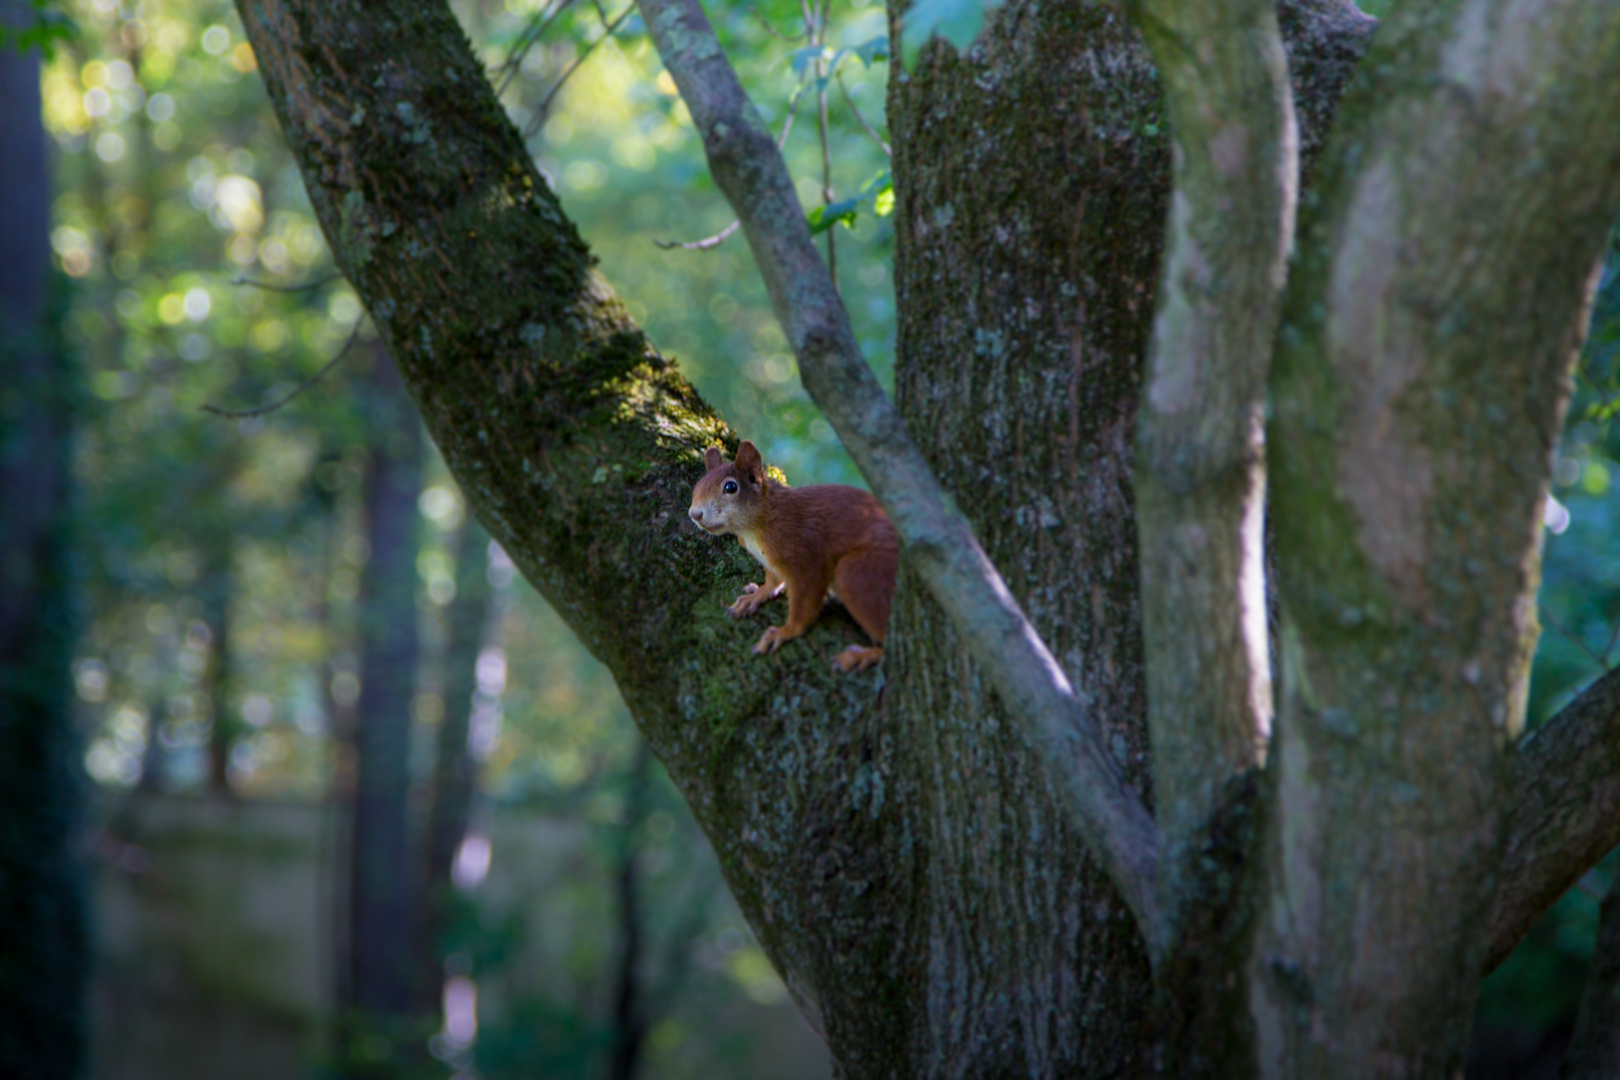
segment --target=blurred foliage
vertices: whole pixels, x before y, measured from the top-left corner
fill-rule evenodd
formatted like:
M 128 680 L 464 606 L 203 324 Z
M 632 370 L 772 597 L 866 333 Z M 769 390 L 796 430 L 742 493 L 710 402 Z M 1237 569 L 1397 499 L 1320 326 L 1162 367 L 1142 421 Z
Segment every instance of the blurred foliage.
M 8 49 L 23 53 L 36 49 L 47 59 L 54 57 L 57 46 L 76 38 L 79 28 L 66 11 L 61 0 L 13 0 L 12 6 L 0 20 L 0 49 Z

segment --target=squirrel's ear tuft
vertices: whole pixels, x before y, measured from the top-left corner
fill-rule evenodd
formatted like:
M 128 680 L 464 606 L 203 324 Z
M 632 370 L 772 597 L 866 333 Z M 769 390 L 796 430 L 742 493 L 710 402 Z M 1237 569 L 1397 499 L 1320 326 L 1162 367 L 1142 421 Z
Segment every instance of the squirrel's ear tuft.
M 722 465 L 724 461 L 721 449 L 718 447 L 710 447 L 705 451 L 704 460 L 706 471 L 712 471 Z
M 744 441 L 741 445 L 734 460 L 735 467 L 740 471 L 753 477 L 758 481 L 764 477 L 764 470 L 762 458 L 754 444 L 750 441 Z

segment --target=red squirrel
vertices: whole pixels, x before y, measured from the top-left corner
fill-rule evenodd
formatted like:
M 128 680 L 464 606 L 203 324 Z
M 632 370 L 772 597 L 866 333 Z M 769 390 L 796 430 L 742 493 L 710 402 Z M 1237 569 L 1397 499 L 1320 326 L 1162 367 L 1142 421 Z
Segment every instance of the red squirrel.
M 720 448 L 709 448 L 705 455 L 706 473 L 694 489 L 689 516 L 711 535 L 733 534 L 766 570 L 763 585 L 749 584 L 726 611 L 735 618 L 750 615 L 766 602 L 786 591 L 789 609 L 785 625 L 768 627 L 753 648 L 755 654 L 771 654 L 783 643 L 804 633 L 819 614 L 829 593 L 840 600 L 875 643 L 875 647 L 850 646 L 834 656 L 834 663 L 845 672 L 864 670 L 881 660 L 898 564 L 898 535 L 878 502 L 869 492 L 843 485 L 816 485 L 793 489 L 770 478 L 755 444 L 744 440 L 731 464 L 724 461 Z

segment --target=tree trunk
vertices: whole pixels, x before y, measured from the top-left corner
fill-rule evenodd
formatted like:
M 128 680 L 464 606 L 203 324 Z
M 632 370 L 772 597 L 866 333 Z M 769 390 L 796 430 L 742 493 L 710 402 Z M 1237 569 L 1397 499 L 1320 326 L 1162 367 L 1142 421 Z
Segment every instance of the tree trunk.
M 208 751 L 210 793 L 225 796 L 232 795 L 229 770 L 230 755 L 237 733 L 237 724 L 229 709 L 232 666 L 230 623 L 230 601 L 233 589 L 232 575 L 235 537 L 214 514 L 200 530 L 203 534 L 202 571 L 199 585 L 203 603 L 202 618 L 210 634 L 204 683 L 211 723 Z M 213 501 L 224 501 L 229 480 L 228 474 L 206 497 Z
M 1576 1025 L 1560 1073 L 1561 1080 L 1606 1080 L 1620 1075 L 1620 873 L 1616 873 L 1601 904 L 1599 928 L 1587 984 L 1578 1010 Z
M 355 785 L 352 803 L 348 935 L 351 1038 L 342 1059 L 351 1076 L 372 1075 L 374 1070 L 409 1059 L 410 1020 L 421 997 L 415 986 L 419 976 L 418 915 L 413 902 L 419 893 L 418 863 L 410 843 L 408 749 L 418 653 L 417 570 L 417 503 L 421 488 L 422 446 L 419 430 L 396 370 L 380 344 L 371 350 L 372 367 L 366 385 L 370 455 L 364 479 L 365 535 L 370 553 L 361 577 L 359 626 L 361 682 L 354 736 Z
M 615 875 L 618 910 L 617 962 L 611 1004 L 612 1049 L 606 1074 L 607 1080 L 635 1080 L 648 1026 L 646 995 L 640 979 L 644 948 L 643 926 L 639 905 L 639 862 L 641 830 L 651 783 L 651 756 L 644 742 L 638 746 L 626 780 L 625 813 L 619 832 L 618 864 Z
M 453 911 L 452 870 L 455 857 L 466 835 L 470 812 L 477 789 L 478 764 L 469 747 L 469 730 L 480 692 L 479 661 L 490 626 L 495 597 L 488 578 L 490 538 L 482 526 L 469 514 L 457 538 L 456 593 L 445 613 L 446 637 L 443 658 L 445 710 L 437 729 L 430 807 L 426 827 L 424 969 L 419 990 L 428 1009 L 436 1007 L 449 924 Z
M 1106 9 L 1014 4 L 1002 9 L 966 59 L 938 47 L 925 51 L 915 72 L 891 80 L 889 114 L 897 180 L 895 281 L 899 314 L 896 400 L 933 466 L 968 515 L 984 547 L 1106 732 L 1114 754 L 1144 794 L 1150 785 L 1131 472 L 1137 390 L 1150 324 L 1169 171 L 1164 139 L 1136 134 L 1157 107 L 1153 66 L 1122 20 Z M 881 1048 L 880 1025 L 908 1033 L 904 1055 L 950 1063 L 948 1075 L 1123 1076 L 1141 1069 L 1152 983 L 1136 927 L 1062 813 L 1031 750 L 960 648 L 942 611 L 907 579 L 896 602 L 886 728 L 893 730 L 889 783 L 924 843 L 888 975 L 920 989 L 882 1010 L 850 1008 L 867 1019 L 865 1042 Z M 1110 57 L 1108 83 L 1088 77 L 1088 56 Z
M 1250 966 L 1250 991 L 1261 1075 L 1299 1078 L 1454 1075 L 1461 1067 L 1486 958 L 1513 790 L 1510 743 L 1520 733 L 1535 641 L 1544 499 L 1586 318 L 1585 296 L 1620 201 L 1620 139 L 1603 119 L 1620 91 L 1620 10 L 1608 3 L 1550 2 L 1522 29 L 1510 1 L 1456 0 L 1394 11 L 1369 49 L 1366 78 L 1346 98 L 1302 225 L 1276 350 L 1269 449 L 1283 624 L 1270 822 L 1265 841 L 1265 889 Z M 1487 25 L 1496 36 L 1481 54 L 1471 44 Z
M 75 377 L 48 312 L 50 204 L 37 56 L 0 48 L 0 242 L 6 255 L 0 261 L 0 656 L 0 1046 L 0 1075 L 70 1080 L 82 1073 L 85 1037 L 84 991 L 88 954 L 84 911 L 81 820 L 84 785 L 72 710 L 71 660 L 78 622 L 70 563 L 70 438 Z M 0 18 L 28 17 L 22 5 L 2 4 Z

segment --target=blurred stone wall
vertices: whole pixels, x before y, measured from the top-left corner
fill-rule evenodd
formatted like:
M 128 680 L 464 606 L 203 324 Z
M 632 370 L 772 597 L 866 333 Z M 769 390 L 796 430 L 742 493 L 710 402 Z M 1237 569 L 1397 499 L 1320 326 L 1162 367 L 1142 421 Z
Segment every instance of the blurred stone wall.
M 138 795 L 110 809 L 96 845 L 93 909 L 94 938 L 92 1080 L 292 1080 L 319 1074 L 333 993 L 336 946 L 341 831 L 330 811 L 311 803 Z M 499 969 L 479 977 L 479 1022 L 528 993 L 565 1001 L 599 994 L 598 960 L 610 955 L 614 913 L 603 909 L 600 875 L 588 855 L 589 832 L 577 822 L 517 812 L 498 812 L 487 822 L 491 853 L 486 877 L 470 895 L 478 923 L 505 929 L 508 955 Z M 761 1066 L 774 1078 L 827 1076 L 826 1054 L 787 1000 L 752 999 L 726 979 L 724 958 L 716 955 L 705 972 L 694 966 L 695 985 L 707 986 L 704 1008 L 755 1044 L 720 1069 L 707 1048 L 692 1044 L 685 1068 L 645 1066 L 641 1075 L 757 1075 Z M 686 1024 L 691 1042 L 703 1040 L 697 1024 Z M 582 1000 L 582 1016 L 596 1008 L 592 1000 Z

